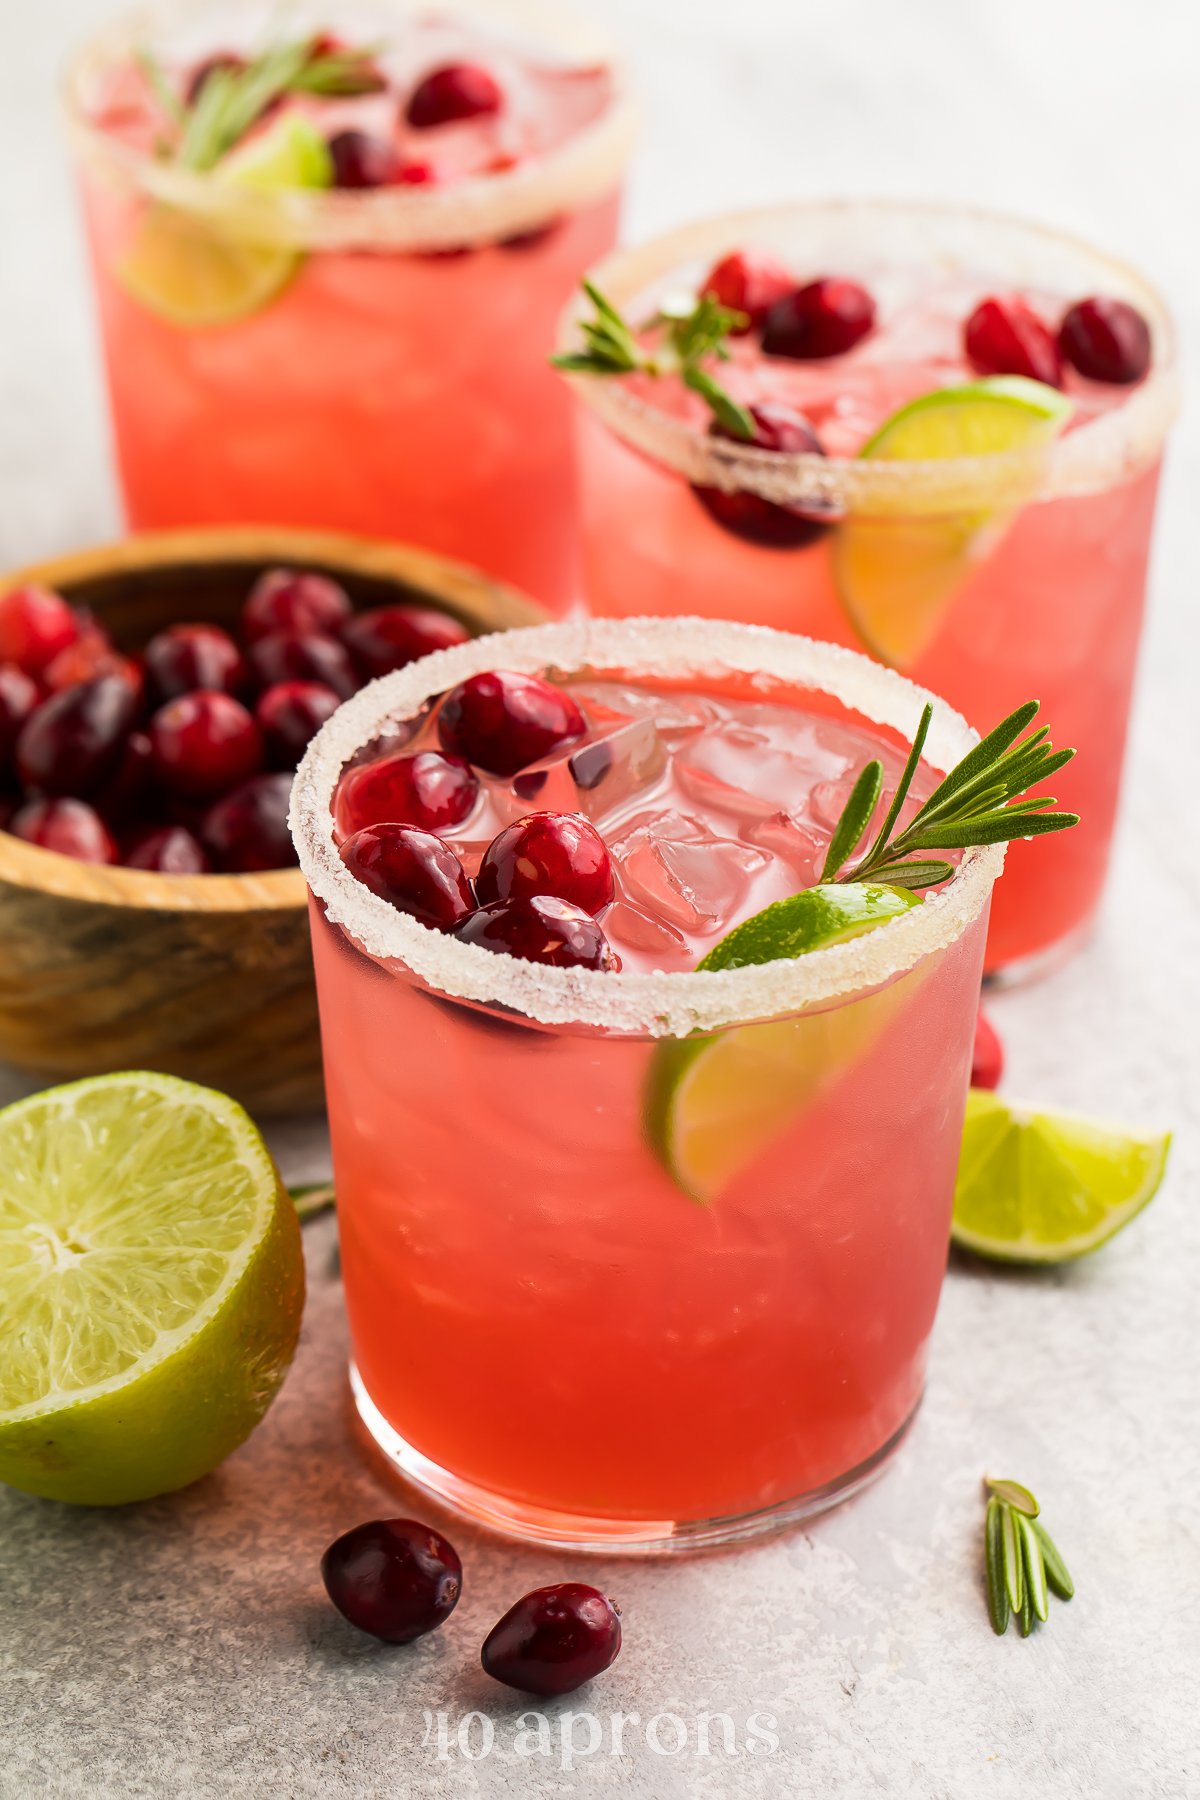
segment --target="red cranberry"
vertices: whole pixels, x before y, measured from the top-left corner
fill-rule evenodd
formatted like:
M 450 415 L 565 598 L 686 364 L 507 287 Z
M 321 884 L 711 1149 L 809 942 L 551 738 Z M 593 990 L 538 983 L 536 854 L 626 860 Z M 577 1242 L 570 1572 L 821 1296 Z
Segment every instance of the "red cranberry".
M 438 180 L 437 170 L 432 163 L 420 161 L 408 161 L 401 164 L 397 171 L 395 179 L 401 185 L 419 186 L 432 184 Z
M 1060 355 L 1052 333 L 1032 307 L 1018 296 L 985 298 L 972 312 L 964 328 L 965 353 L 975 369 L 985 376 L 1018 375 L 1056 387 L 1061 384 L 1062 372 Z
M 515 898 L 479 908 L 459 925 L 455 933 L 460 940 L 492 952 L 555 967 L 582 967 L 613 971 L 621 965 L 596 919 L 580 907 L 551 895 L 536 895 L 523 898 Z
M 231 637 L 219 627 L 206 624 L 181 624 L 168 627 L 151 638 L 144 651 L 145 667 L 156 697 L 161 702 L 201 689 L 236 693 L 245 685 L 246 669 L 241 653 Z
M 971 1086 L 995 1090 L 1002 1075 L 1004 1057 L 1001 1041 L 995 1029 L 981 1009 L 977 1015 L 971 1073 Z
M 80 637 L 83 627 L 79 618 L 58 594 L 37 585 L 28 585 L 10 592 L 0 600 L 0 663 L 14 663 L 26 674 L 39 678 L 57 656 Z
M 469 764 L 461 758 L 431 750 L 387 756 L 349 771 L 340 782 L 335 808 L 338 829 L 347 835 L 366 826 L 384 822 L 413 825 L 427 831 L 442 832 L 462 822 L 473 809 L 480 784 Z
M 383 900 L 427 926 L 450 931 L 470 914 L 474 903 L 469 882 L 457 854 L 437 836 L 408 825 L 386 822 L 357 831 L 340 846 L 340 855 L 350 874 Z
M 356 130 L 344 130 L 331 137 L 328 144 L 333 170 L 333 183 L 336 188 L 355 190 L 377 188 L 395 183 L 399 176 L 399 159 L 396 149 L 387 139 Z
M 502 90 L 492 75 L 485 69 L 477 65 L 463 63 L 445 65 L 432 71 L 419 82 L 410 95 L 405 113 L 406 122 L 413 128 L 422 129 L 497 113 L 503 104 Z
M 250 873 L 288 867 L 298 860 L 287 823 L 292 778 L 287 772 L 255 776 L 220 799 L 204 816 L 201 833 L 206 848 L 221 870 L 228 873 Z
M 79 800 L 71 798 L 31 800 L 15 814 L 7 828 L 12 834 L 34 845 L 87 863 L 112 864 L 118 860 L 117 847 L 100 817 L 92 807 Z
M 351 612 L 351 604 L 343 588 L 336 581 L 314 573 L 284 568 L 277 568 L 266 572 L 257 580 L 243 608 L 241 619 L 242 635 L 247 642 L 281 631 L 335 635 Z
M 762 326 L 769 309 L 796 291 L 795 277 L 777 260 L 766 254 L 750 250 L 734 252 L 717 262 L 703 282 L 702 292 L 716 299 L 721 305 L 747 315 L 748 323 L 739 329 L 743 332 Z
M 1125 385 L 1140 381 L 1150 369 L 1152 350 L 1149 326 L 1143 316 L 1132 305 L 1119 300 L 1096 296 L 1082 300 L 1068 309 L 1059 327 L 1058 345 L 1063 357 L 1084 377 L 1095 381 Z
M 601 1591 L 585 1584 L 570 1582 L 543 1587 L 526 1594 L 494 1626 L 482 1645 L 481 1660 L 485 1673 L 512 1688 L 546 1697 L 570 1693 L 611 1666 L 622 1647 L 619 1611 Z
M 24 786 L 54 794 L 89 795 L 115 773 L 138 703 L 128 683 L 118 675 L 103 675 L 83 684 L 54 694 L 44 701 L 22 726 L 16 746 L 17 769 Z
M 543 812 L 530 815 L 501 831 L 485 852 L 476 879 L 476 894 L 482 905 L 538 895 L 553 895 L 595 916 L 611 904 L 615 892 L 612 862 L 603 840 L 589 820 L 579 814 Z
M 711 486 L 697 486 L 692 490 L 715 522 L 748 541 L 765 547 L 786 549 L 803 547 L 820 537 L 831 520 L 828 511 L 823 515 L 818 502 L 806 508 L 794 508 L 778 504 L 747 490 L 728 491 Z M 825 455 L 822 444 L 806 418 L 782 405 L 765 403 L 748 407 L 756 431 L 751 446 L 783 454 Z M 710 428 L 712 435 L 744 443 L 715 419 Z
M 137 838 L 124 857 L 124 865 L 130 868 L 167 874 L 190 875 L 207 873 L 211 866 L 203 848 L 191 832 L 181 826 L 167 826 L 143 833 Z
M 140 706 L 144 686 L 142 670 L 135 661 L 114 650 L 104 633 L 89 626 L 76 642 L 60 652 L 46 668 L 43 678 L 48 689 L 53 692 L 76 686 L 105 674 L 118 675 L 128 683 Z
M 821 359 L 847 353 L 871 331 L 875 320 L 875 304 L 869 292 L 855 281 L 827 276 L 797 289 L 770 307 L 764 320 L 762 346 L 765 353 L 801 360 Z
M 293 681 L 279 683 L 267 689 L 259 698 L 255 710 L 256 720 L 263 735 L 269 761 L 275 768 L 294 769 L 312 737 L 342 702 L 331 688 L 317 682 Z
M 349 652 L 336 638 L 314 632 L 277 631 L 255 641 L 249 646 L 248 657 L 254 676 L 264 688 L 284 682 L 305 681 L 327 686 L 343 700 L 355 692 L 359 684 Z
M 413 1519 L 391 1519 L 362 1523 L 333 1542 L 321 1558 L 321 1573 L 332 1603 L 354 1626 L 388 1643 L 408 1643 L 443 1624 L 456 1606 L 462 1590 L 462 1564 L 453 1546 L 435 1530 Z
M 110 825 L 120 826 L 145 815 L 149 798 L 155 785 L 155 767 L 150 739 L 145 732 L 136 730 L 131 732 L 124 745 L 114 772 L 92 796 L 95 807 Z
M 195 105 L 203 88 L 212 74 L 219 72 L 241 74 L 247 66 L 243 58 L 233 52 L 223 52 L 212 55 L 200 62 L 190 74 L 185 91 L 186 102 L 190 107 Z
M 567 693 L 538 676 L 500 670 L 474 675 L 447 693 L 438 716 L 439 736 L 444 748 L 493 774 L 509 775 L 546 756 L 560 746 L 584 734 L 585 721 L 576 703 Z
M 400 604 L 374 609 L 354 616 L 341 629 L 340 636 L 364 679 L 382 676 L 433 652 L 465 642 L 469 635 L 467 629 L 453 616 L 432 608 Z
M 0 665 L 0 780 L 6 774 L 11 766 L 16 741 L 22 727 L 38 706 L 40 697 L 39 689 L 34 680 L 15 665 Z
M 203 690 L 171 700 L 154 715 L 149 728 L 156 774 L 169 790 L 191 800 L 212 800 L 256 773 L 261 766 L 263 754 L 262 739 L 254 719 L 242 704 L 228 694 Z

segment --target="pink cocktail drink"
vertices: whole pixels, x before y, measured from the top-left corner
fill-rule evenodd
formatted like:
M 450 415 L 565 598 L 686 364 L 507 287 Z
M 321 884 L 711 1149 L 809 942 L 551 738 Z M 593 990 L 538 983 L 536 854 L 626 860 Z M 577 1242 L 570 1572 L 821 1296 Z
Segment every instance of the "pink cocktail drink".
M 925 696 L 899 677 L 836 648 L 743 628 L 647 621 L 516 632 L 426 659 L 348 703 L 316 742 L 298 778 L 292 815 L 309 883 L 356 1400 L 370 1433 L 403 1470 L 453 1503 L 521 1535 L 600 1548 L 723 1542 L 821 1507 L 867 1478 L 898 1439 L 918 1403 L 944 1262 L 996 850 L 968 851 L 943 889 L 861 935 L 763 966 L 696 972 L 695 965 L 740 922 L 818 880 L 833 825 L 863 762 L 878 756 L 893 786 Z M 553 676 L 582 714 L 583 735 L 526 768 L 487 774 L 464 801 L 426 770 L 426 798 L 482 898 L 497 887 L 493 835 L 515 820 L 572 802 L 604 840 L 616 879 L 593 966 L 546 966 L 419 924 L 352 875 L 338 848 L 371 799 L 375 755 L 434 758 L 447 742 L 437 696 L 494 667 Z M 950 767 L 972 742 L 964 723 L 940 705 L 927 751 L 933 766 Z
M 403 0 L 340 8 L 217 7 L 187 3 L 127 21 L 90 46 L 73 70 L 68 95 L 103 337 L 114 434 L 128 521 L 137 529 L 230 522 L 303 524 L 409 541 L 487 568 L 559 611 L 575 598 L 578 578 L 567 400 L 545 359 L 559 313 L 582 270 L 612 246 L 633 116 L 620 72 L 569 9 L 522 0 L 476 9 L 470 0 L 437 17 Z M 212 67 L 279 52 L 316 34 L 316 59 L 212 161 L 221 133 L 192 128 Z M 137 58 L 153 55 L 153 79 Z
M 598 614 L 688 613 L 743 619 L 865 649 L 947 699 L 980 729 L 1034 693 L 1080 757 L 1061 778 L 1059 799 L 1081 815 L 1081 826 L 1036 854 L 1015 843 L 993 905 L 987 965 L 1017 972 L 1086 934 L 1101 894 L 1115 816 L 1163 441 L 1176 403 L 1171 334 L 1160 300 L 1135 274 L 1083 245 L 1024 224 L 948 209 L 866 205 L 812 205 L 710 221 L 609 260 L 594 279 L 630 320 L 643 323 L 667 294 L 700 289 L 726 255 L 745 249 L 759 276 L 748 302 L 763 301 L 754 328 L 729 340 L 730 361 L 710 365 L 728 392 L 751 408 L 782 409 L 790 422 L 748 445 L 712 431 L 712 412 L 675 378 L 576 379 L 588 606 Z M 920 397 L 1010 371 L 1041 380 L 1065 404 L 1058 419 L 993 452 L 986 440 L 969 456 L 935 442 L 918 457 L 879 436 L 889 420 Z M 1131 304 L 1148 329 L 1145 363 L 1095 360 L 1072 344 L 1088 375 L 1061 351 L 1054 332 L 1072 302 L 1094 294 Z M 825 296 L 848 339 L 785 328 L 788 291 L 821 276 L 847 277 L 866 292 L 874 311 L 862 333 L 841 295 Z M 736 264 L 716 286 L 733 303 L 746 300 Z M 1004 311 L 975 317 L 982 301 L 1000 295 Z M 772 334 L 770 305 L 784 299 L 785 313 Z M 581 347 L 574 318 L 565 345 Z

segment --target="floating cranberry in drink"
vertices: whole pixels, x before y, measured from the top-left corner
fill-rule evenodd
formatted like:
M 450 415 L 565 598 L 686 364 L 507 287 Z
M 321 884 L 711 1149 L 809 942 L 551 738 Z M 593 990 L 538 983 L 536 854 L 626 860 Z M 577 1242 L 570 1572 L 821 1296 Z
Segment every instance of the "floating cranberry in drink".
M 536 895 L 553 895 L 596 917 L 612 903 L 615 891 L 611 857 L 599 832 L 583 815 L 540 812 L 514 823 L 495 838 L 484 853 L 474 885 L 481 905 L 531 898 Z
M 407 123 L 418 131 L 498 113 L 503 105 L 504 94 L 494 76 L 483 66 L 457 62 L 434 69 L 421 80 L 410 95 L 405 111 Z
M 573 1691 L 611 1666 L 621 1649 L 620 1610 L 599 1590 L 583 1583 L 567 1582 L 540 1588 L 525 1595 L 492 1628 L 482 1646 L 481 1660 L 484 1671 L 498 1681 L 517 1690 L 552 1697 Z
M 583 734 L 584 720 L 572 697 L 538 676 L 503 670 L 475 675 L 454 688 L 443 700 L 438 717 L 438 733 L 444 748 L 492 774 L 512 774 Z
M 341 859 L 354 877 L 383 900 L 433 929 L 450 930 L 472 915 L 475 903 L 469 880 L 456 852 L 436 835 L 408 825 L 386 822 L 356 831 L 340 846 Z
M 767 310 L 762 329 L 762 350 L 767 355 L 814 361 L 848 353 L 871 331 L 875 322 L 875 301 L 860 283 L 844 278 L 824 277 L 798 288 L 775 303 Z
M 452 1544 L 433 1528 L 411 1519 L 374 1520 L 355 1527 L 334 1541 L 321 1558 L 321 1574 L 331 1601 L 350 1623 L 385 1642 L 405 1645 L 445 1623 L 459 1600 L 462 1589 L 462 1564 Z
M 985 298 L 973 311 L 964 326 L 964 349 L 972 367 L 984 376 L 1018 375 L 1053 387 L 1061 385 L 1062 369 L 1060 353 L 1053 334 L 1043 318 L 1019 295 Z
M 1150 329 L 1144 316 L 1130 304 L 1120 300 L 1096 296 L 1078 302 L 1068 309 L 1059 327 L 1058 347 L 1064 357 L 1079 374 L 1090 380 L 1124 386 L 1143 380 L 1150 368 L 1153 356 Z
M 334 186 L 343 189 L 367 189 L 385 186 L 401 179 L 401 165 L 395 146 L 385 138 L 364 131 L 347 130 L 336 133 L 329 141 Z
M 828 526 L 831 514 L 815 496 L 806 506 L 783 506 L 745 488 L 727 490 L 714 485 L 698 485 L 693 490 L 709 514 L 724 528 L 751 542 L 773 548 L 795 549 L 813 542 Z M 754 429 L 751 439 L 739 439 L 724 423 L 715 419 L 710 429 L 713 436 L 749 443 L 752 447 L 783 455 L 824 456 L 823 445 L 807 419 L 786 407 L 764 402 L 747 408 Z
M 547 895 L 534 895 L 481 906 L 459 925 L 455 933 L 460 941 L 502 955 L 557 968 L 583 968 L 611 971 L 620 968 L 620 961 L 600 925 L 586 910 L 572 903 Z
M 776 258 L 767 253 L 746 250 L 730 253 L 715 264 L 702 284 L 702 292 L 716 299 L 724 306 L 746 316 L 746 325 L 733 328 L 736 335 L 762 326 L 771 307 L 794 292 L 797 285 L 794 275 Z
M 443 831 L 463 823 L 474 806 L 479 789 L 478 779 L 464 758 L 431 749 L 387 756 L 366 763 L 346 774 L 339 788 L 336 816 L 339 830 L 346 835 L 365 826 L 386 822 L 408 824 L 430 831 Z

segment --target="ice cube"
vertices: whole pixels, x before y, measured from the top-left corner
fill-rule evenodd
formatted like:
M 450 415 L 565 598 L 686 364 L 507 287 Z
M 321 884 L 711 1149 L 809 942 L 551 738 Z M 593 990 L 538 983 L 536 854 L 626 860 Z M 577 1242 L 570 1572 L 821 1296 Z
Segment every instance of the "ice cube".
M 666 762 L 666 748 L 651 718 L 625 719 L 593 733 L 584 743 L 566 746 L 560 752 L 519 772 L 511 780 L 511 796 L 518 810 L 578 811 L 594 819 L 612 813 L 652 785 L 662 775 Z
M 740 787 L 734 786 L 706 770 L 678 760 L 674 766 L 674 777 L 677 785 L 689 799 L 709 813 L 732 816 L 742 822 L 772 817 L 780 811 L 777 799 L 763 798 Z
M 657 966 L 666 968 L 675 965 L 691 969 L 695 962 L 695 955 L 685 935 L 666 920 L 653 915 L 622 895 L 605 913 L 603 923 L 606 934 L 619 948 L 638 951 L 655 958 Z
M 744 901 L 751 879 L 771 862 L 770 854 L 752 845 L 716 834 L 698 819 L 671 809 L 664 812 L 641 814 L 609 849 L 618 868 L 621 893 L 651 915 L 685 931 L 710 932 L 724 927 Z
M 717 705 L 700 695 L 653 691 L 623 684 L 595 682 L 576 685 L 572 690 L 590 716 L 595 717 L 598 712 L 610 712 L 631 720 L 650 719 L 671 750 L 713 724 L 719 716 Z
M 766 818 L 754 822 L 745 830 L 748 840 L 788 865 L 796 874 L 798 887 L 818 883 L 827 850 L 827 838 L 804 824 L 785 811 L 776 811 Z

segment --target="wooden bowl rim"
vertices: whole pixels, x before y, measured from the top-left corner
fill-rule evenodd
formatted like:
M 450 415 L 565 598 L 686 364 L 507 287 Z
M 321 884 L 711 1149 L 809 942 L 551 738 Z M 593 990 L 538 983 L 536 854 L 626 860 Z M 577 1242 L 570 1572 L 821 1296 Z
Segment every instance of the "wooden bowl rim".
M 217 527 L 133 534 L 101 545 L 67 553 L 0 575 L 0 595 L 29 583 L 68 589 L 101 574 L 137 574 L 161 567 L 246 560 L 317 564 L 371 578 L 395 580 L 426 588 L 459 617 L 478 619 L 470 603 L 504 601 L 514 615 L 506 624 L 541 623 L 545 617 L 524 594 L 470 566 L 407 544 L 392 544 L 348 534 L 263 527 Z M 0 882 L 83 903 L 157 911 L 224 913 L 296 910 L 305 907 L 307 888 L 302 873 L 295 867 L 245 875 L 170 875 L 78 861 L 0 832 Z

